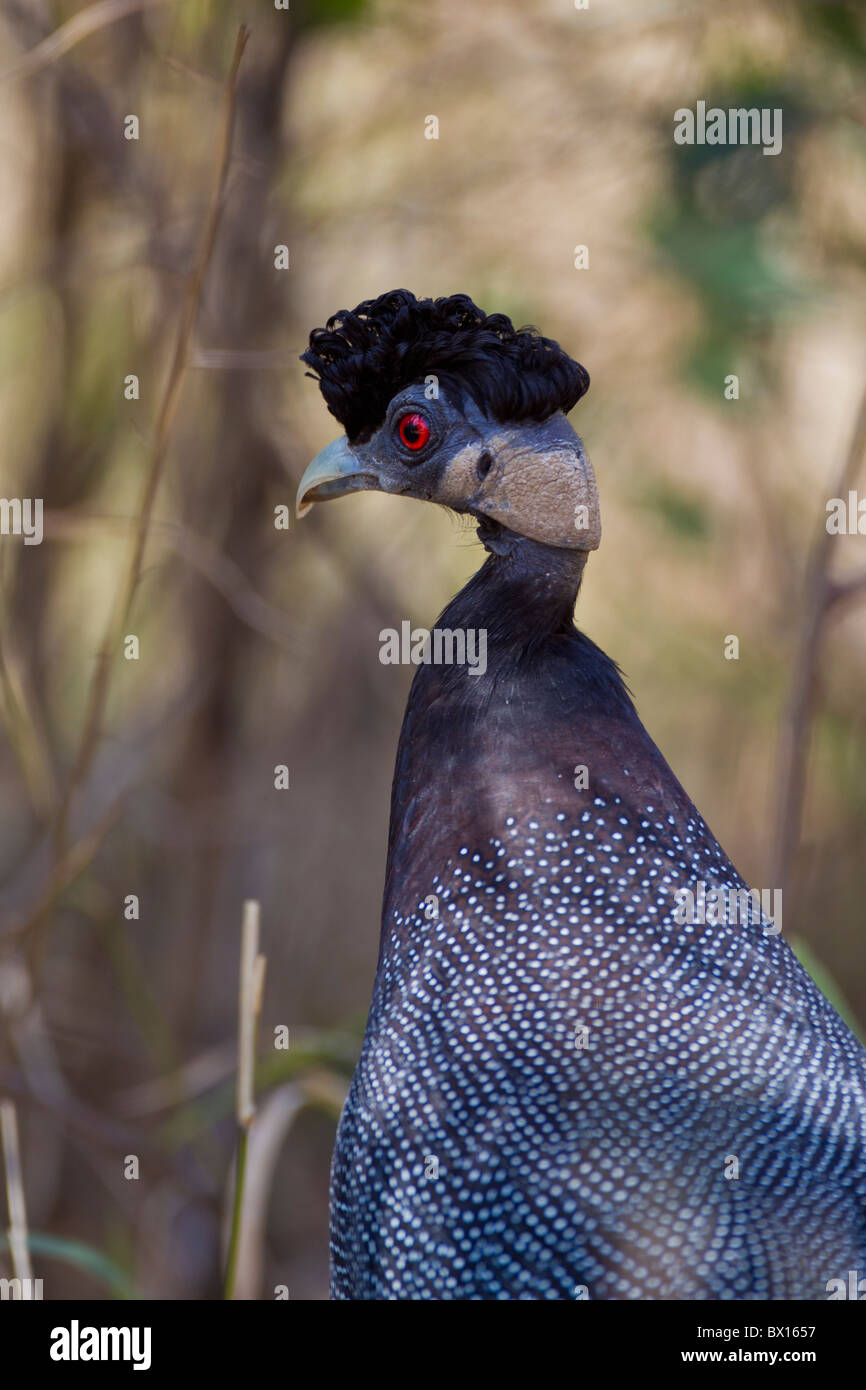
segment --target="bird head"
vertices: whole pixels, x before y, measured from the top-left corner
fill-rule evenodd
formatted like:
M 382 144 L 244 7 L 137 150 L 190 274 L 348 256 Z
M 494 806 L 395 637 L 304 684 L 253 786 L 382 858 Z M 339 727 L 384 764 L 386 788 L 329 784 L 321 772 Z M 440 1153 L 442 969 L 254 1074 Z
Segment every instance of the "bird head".
M 528 328 L 516 330 L 506 315 L 486 315 L 465 295 L 422 301 L 400 289 L 333 316 L 324 328 L 315 329 L 302 359 L 317 377 L 327 405 L 346 432 L 320 452 L 304 473 L 297 493 L 297 514 L 302 517 L 313 504 L 368 489 L 436 502 L 535 541 L 571 550 L 594 550 L 600 542 L 599 504 L 593 471 L 581 441 L 564 416 L 589 387 L 588 373 L 553 341 Z

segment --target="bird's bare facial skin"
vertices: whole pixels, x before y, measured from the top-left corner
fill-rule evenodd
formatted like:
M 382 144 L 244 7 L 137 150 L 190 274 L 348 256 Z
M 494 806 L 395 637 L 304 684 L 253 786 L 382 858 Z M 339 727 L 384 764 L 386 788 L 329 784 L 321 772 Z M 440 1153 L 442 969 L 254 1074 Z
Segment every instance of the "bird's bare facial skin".
M 390 403 L 385 421 L 369 440 L 350 444 L 345 435 L 324 448 L 306 470 L 298 489 L 297 514 L 303 517 L 313 503 L 327 501 L 359 490 L 373 490 L 438 502 L 442 476 L 452 457 L 475 433 L 462 411 L 442 398 L 429 401 L 424 387 L 416 385 L 400 391 Z
M 350 445 L 344 437 L 323 450 L 304 475 L 299 491 L 298 514 L 303 515 L 311 504 L 342 496 L 349 492 L 370 489 L 442 504 L 456 511 L 488 518 L 519 535 L 560 548 L 588 551 L 597 548 L 600 538 L 599 507 L 593 472 L 582 443 L 560 411 L 542 421 L 522 420 L 504 423 L 492 419 L 468 399 L 454 398 L 442 391 L 431 400 L 425 387 L 417 383 L 398 392 L 390 402 L 383 425 L 367 440 Z
M 459 404 L 452 403 L 442 394 L 431 400 L 423 386 L 411 386 L 398 393 L 389 405 L 385 422 L 366 445 L 355 446 L 359 457 L 375 469 L 382 480 L 382 490 L 403 493 L 422 500 L 445 501 L 441 493 L 443 478 L 457 452 L 468 444 L 475 432 Z
M 378 476 L 380 489 L 446 505 L 456 511 L 490 517 L 517 534 L 559 547 L 583 550 L 596 549 L 600 538 L 598 499 L 591 467 L 580 440 L 560 411 L 542 422 L 527 420 L 504 424 L 492 419 L 468 400 L 451 400 L 443 393 L 431 401 L 422 386 L 412 386 L 397 394 L 390 404 L 384 424 L 366 444 L 354 446 L 361 471 Z
M 529 421 L 492 425 L 484 443 L 489 464 L 475 489 L 471 508 L 520 535 L 559 548 L 589 551 L 599 547 L 601 532 L 599 503 L 593 470 L 582 443 L 561 412 L 540 423 Z
M 440 479 L 435 499 L 458 510 L 489 517 L 516 534 L 560 548 L 590 551 L 600 543 L 600 518 L 597 492 L 592 468 L 581 441 L 560 411 L 542 422 L 527 420 L 501 424 L 480 413 L 470 404 L 465 407 L 466 420 L 474 426 L 473 436 L 461 447 L 455 449 Z

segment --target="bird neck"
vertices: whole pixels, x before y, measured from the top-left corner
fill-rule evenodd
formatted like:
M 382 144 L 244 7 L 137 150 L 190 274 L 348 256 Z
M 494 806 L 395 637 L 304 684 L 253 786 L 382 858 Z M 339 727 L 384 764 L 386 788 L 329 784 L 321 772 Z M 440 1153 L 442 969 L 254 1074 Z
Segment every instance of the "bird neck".
M 415 673 L 400 737 L 392 794 L 388 865 L 383 916 L 383 950 L 393 926 L 392 914 L 430 893 L 431 871 L 447 864 L 457 844 L 483 850 L 519 807 L 547 805 L 573 814 L 576 763 L 591 765 L 611 783 L 612 748 L 649 747 L 659 757 L 642 728 L 616 664 L 573 624 L 573 612 L 587 553 L 550 547 L 503 531 L 479 532 L 490 556 L 437 621 L 436 628 L 464 632 L 467 653 L 471 631 L 475 654 L 485 651 L 483 664 L 421 663 Z
M 550 546 L 515 534 L 494 523 L 484 522 L 479 527 L 479 537 L 490 554 L 486 562 L 446 609 L 439 622 L 442 627 L 486 629 L 488 636 L 488 650 L 511 656 L 529 652 L 539 643 L 552 636 L 573 632 L 573 612 L 587 558 L 587 552 Z

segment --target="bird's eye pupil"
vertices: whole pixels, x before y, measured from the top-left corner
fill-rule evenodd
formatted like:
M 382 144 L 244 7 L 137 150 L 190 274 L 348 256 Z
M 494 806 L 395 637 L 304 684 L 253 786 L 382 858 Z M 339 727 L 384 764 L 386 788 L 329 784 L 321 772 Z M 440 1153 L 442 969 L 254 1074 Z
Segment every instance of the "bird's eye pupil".
M 421 449 L 427 442 L 430 436 L 430 428 L 426 419 L 420 413 L 410 413 L 401 418 L 398 431 L 400 439 L 405 447 L 414 451 Z

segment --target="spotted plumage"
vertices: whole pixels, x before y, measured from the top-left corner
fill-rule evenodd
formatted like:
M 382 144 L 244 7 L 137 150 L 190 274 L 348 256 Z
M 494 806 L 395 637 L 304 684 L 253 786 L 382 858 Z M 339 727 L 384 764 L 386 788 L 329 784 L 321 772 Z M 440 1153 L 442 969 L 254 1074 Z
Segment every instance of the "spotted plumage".
M 542 512 L 512 491 L 509 527 L 476 498 L 466 499 L 490 558 L 438 621 L 439 628 L 486 630 L 489 662 L 482 678 L 460 665 L 421 665 L 412 686 L 395 768 L 380 957 L 363 1049 L 339 1127 L 332 1183 L 332 1296 L 339 1299 L 821 1299 L 853 1269 L 866 1275 L 866 1055 L 767 919 L 751 908 L 743 921 L 728 898 L 723 921 L 680 921 L 675 912 L 678 889 L 746 887 L 647 734 L 613 662 L 573 626 L 572 613 L 590 545 L 565 544 L 556 502 Z M 401 486 L 400 458 L 381 437 L 395 422 L 372 422 L 369 450 L 353 468 L 386 489 L 455 502 L 447 470 L 475 432 L 479 454 L 496 448 L 528 469 L 527 452 L 473 401 L 452 390 L 445 419 L 430 418 L 441 454 L 419 485 Z M 311 468 L 300 494 L 338 495 L 332 463 L 327 479 Z M 530 435 L 558 458 L 564 436 Z M 408 408 L 428 409 L 399 381 Z M 574 485 L 589 498 L 585 469 Z

